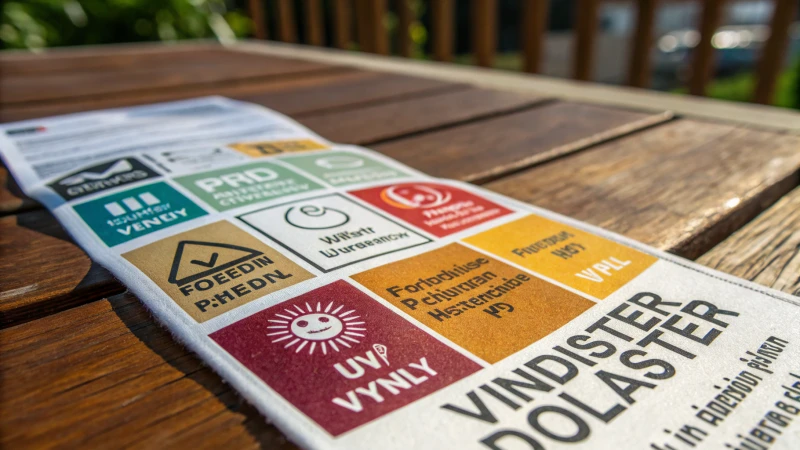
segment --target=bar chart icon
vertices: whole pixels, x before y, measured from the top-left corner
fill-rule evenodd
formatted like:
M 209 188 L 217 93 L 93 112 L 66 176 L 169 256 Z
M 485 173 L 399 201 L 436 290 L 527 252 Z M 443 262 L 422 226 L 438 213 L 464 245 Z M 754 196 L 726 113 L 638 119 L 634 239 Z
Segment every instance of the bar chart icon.
M 145 192 L 135 197 L 128 197 L 123 199 L 119 202 L 111 202 L 104 205 L 105 208 L 112 216 L 117 217 L 144 208 L 143 203 L 148 206 L 158 205 L 160 202 L 156 196 L 149 192 Z

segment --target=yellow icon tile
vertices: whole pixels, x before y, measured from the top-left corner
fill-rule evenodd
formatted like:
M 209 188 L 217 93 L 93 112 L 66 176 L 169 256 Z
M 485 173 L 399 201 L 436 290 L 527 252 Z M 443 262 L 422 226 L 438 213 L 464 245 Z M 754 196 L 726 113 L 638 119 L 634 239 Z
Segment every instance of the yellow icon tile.
M 329 146 L 311 139 L 300 139 L 298 140 L 262 141 L 258 142 L 236 143 L 227 145 L 235 150 L 251 157 L 257 157 L 272 156 L 287 153 L 292 153 L 316 150 L 328 149 Z
M 497 227 L 468 238 L 463 241 L 599 299 L 604 299 L 637 276 L 654 263 L 657 258 L 601 237 L 535 215 L 531 215 Z

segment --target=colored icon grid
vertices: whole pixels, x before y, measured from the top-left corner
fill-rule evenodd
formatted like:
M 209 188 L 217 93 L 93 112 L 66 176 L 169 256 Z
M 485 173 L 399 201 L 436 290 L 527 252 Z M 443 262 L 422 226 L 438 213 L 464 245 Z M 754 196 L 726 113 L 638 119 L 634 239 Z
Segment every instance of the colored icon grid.
M 542 279 L 549 278 L 595 298 L 603 299 L 646 269 L 656 258 L 532 214 L 461 238 L 470 248 L 450 236 L 512 214 L 516 211 L 464 189 L 432 181 L 408 181 L 409 175 L 357 154 L 330 151 L 306 155 L 290 153 L 321 149 L 307 142 L 273 146 L 258 144 L 236 148 L 254 159 L 269 156 L 286 164 L 261 161 L 180 177 L 120 192 L 74 206 L 76 210 L 109 246 L 127 241 L 108 231 L 118 218 L 135 219 L 140 214 L 178 214 L 175 207 L 185 210 L 182 223 L 207 214 L 193 202 L 202 202 L 220 212 L 243 207 L 247 212 L 170 236 L 129 251 L 122 256 L 150 278 L 179 308 L 200 324 L 319 276 L 332 281 L 220 327 L 209 336 L 278 393 L 335 437 L 417 400 L 481 369 L 467 354 L 492 365 L 542 339 L 591 308 L 595 302 Z M 335 277 L 339 269 L 417 247 L 417 254 L 350 275 L 351 279 L 376 298 Z M 337 190 L 383 177 L 399 181 L 345 192 Z M 365 386 L 384 386 L 378 397 L 363 394 Z M 297 257 L 321 273 L 316 276 L 293 261 Z M 334 188 L 333 193 L 310 197 L 301 195 Z M 276 204 L 279 199 L 297 194 L 302 199 Z M 276 245 L 267 245 L 252 233 L 261 234 Z M 378 297 L 404 314 L 398 314 L 380 303 Z M 142 226 L 130 225 L 143 235 L 150 232 Z M 429 333 L 433 332 L 456 347 L 446 345 Z M 169 185 L 174 182 L 181 186 L 185 195 Z M 317 396 L 326 391 L 327 400 L 321 403 Z

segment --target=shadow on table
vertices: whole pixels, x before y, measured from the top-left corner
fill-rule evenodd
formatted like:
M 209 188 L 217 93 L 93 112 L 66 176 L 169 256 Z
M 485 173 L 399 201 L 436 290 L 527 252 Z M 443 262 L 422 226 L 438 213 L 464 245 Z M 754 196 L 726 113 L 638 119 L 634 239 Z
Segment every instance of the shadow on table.
M 32 298 L 26 302 L 14 301 L 14 307 L 2 308 L 0 315 L 0 328 L 27 322 L 110 296 L 124 292 L 125 288 L 104 268 L 92 261 L 76 246 L 63 228 L 49 212 L 42 209 L 22 213 L 2 220 L 15 220 L 16 227 L 24 230 L 14 229 L 9 225 L 3 227 L 3 232 L 9 233 L 9 239 L 4 241 L 2 251 L 22 256 L 15 266 L 15 271 L 7 274 L 5 290 L 12 286 L 31 284 L 27 280 L 32 273 L 55 273 L 54 277 L 37 281 L 35 290 L 25 294 Z M 68 259 L 65 263 L 52 255 Z M 52 238 L 62 242 L 48 241 Z M 80 259 L 72 258 L 80 254 Z
M 0 163 L 0 215 L 13 214 L 34 209 L 40 206 L 38 202 L 25 195 L 14 178 L 10 174 L 1 161 Z
M 232 422 L 241 432 L 250 434 L 254 442 L 264 448 L 277 449 L 298 449 L 291 443 L 252 406 L 248 403 L 195 355 L 181 344 L 177 343 L 166 329 L 159 325 L 136 297 L 129 293 L 125 293 L 108 298 L 117 315 L 133 334 L 152 351 L 160 356 L 164 361 L 215 397 L 217 401 L 224 405 L 229 419 L 219 422 L 229 430 Z M 213 429 L 209 429 L 203 421 L 197 422 L 197 411 L 193 411 L 193 422 L 186 427 L 181 427 L 180 434 L 185 436 L 197 432 L 199 440 L 216 433 Z M 186 405 L 187 409 L 197 407 L 202 409 L 201 403 Z M 217 411 L 209 411 L 208 419 L 217 415 Z

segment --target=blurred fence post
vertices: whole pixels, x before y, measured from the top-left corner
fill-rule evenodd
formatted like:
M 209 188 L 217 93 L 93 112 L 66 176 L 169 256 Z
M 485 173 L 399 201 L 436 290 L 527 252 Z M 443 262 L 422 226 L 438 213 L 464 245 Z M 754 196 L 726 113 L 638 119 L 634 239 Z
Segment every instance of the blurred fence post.
M 263 4 L 261 0 L 248 0 L 248 6 L 249 14 L 253 24 L 254 30 L 254 38 L 263 40 L 267 38 L 267 30 Z
M 306 43 L 311 45 L 320 46 L 324 45 L 324 22 L 320 4 L 320 0 L 304 0 L 304 14 L 305 22 L 304 27 Z
M 472 0 L 472 23 L 473 45 L 477 65 L 485 67 L 491 67 L 493 62 L 497 43 L 497 0 Z
M 370 25 L 370 16 L 369 12 L 370 6 L 369 4 L 371 0 L 356 0 L 355 7 L 355 13 L 357 25 L 357 39 L 359 46 L 359 50 L 363 52 L 374 52 L 374 39 L 372 35 L 372 28 Z
M 698 43 L 694 50 L 694 58 L 692 64 L 692 73 L 689 85 L 689 91 L 691 95 L 704 96 L 707 83 L 712 77 L 714 71 L 715 61 L 714 62 L 715 53 L 712 41 L 714 35 L 720 23 L 724 0 L 704 0 L 700 2 L 704 5 L 702 12 L 700 25 L 699 29 L 700 33 L 700 38 Z
M 446 62 L 451 61 L 452 57 L 454 34 L 453 20 L 454 6 L 452 0 L 431 0 L 431 27 L 433 56 L 435 60 Z
M 639 0 L 635 2 L 637 5 L 637 17 L 636 30 L 633 39 L 628 78 L 628 85 L 635 87 L 644 88 L 648 87 L 650 79 L 650 56 L 652 48 L 655 17 L 658 4 L 658 0 Z
M 575 48 L 573 52 L 573 65 L 574 69 L 573 76 L 576 80 L 586 81 L 590 80 L 592 72 L 594 59 L 594 46 L 597 28 L 599 0 L 575 0 L 577 18 L 576 22 L 575 43 Z
M 369 11 L 370 17 L 370 25 L 372 28 L 372 36 L 374 41 L 373 46 L 373 53 L 384 55 L 389 55 L 389 48 L 387 30 L 385 24 L 385 19 L 387 11 L 387 0 L 369 0 L 370 7 Z
M 410 34 L 410 28 L 412 21 L 413 12 L 410 5 L 409 0 L 395 0 L 395 7 L 398 20 L 397 26 L 398 32 L 397 38 L 398 40 L 398 50 L 401 56 L 406 57 L 411 57 L 412 49 L 412 42 Z
M 773 100 L 776 82 L 784 65 L 790 38 L 789 31 L 797 13 L 798 0 L 776 0 L 770 25 L 770 35 L 763 48 L 758 65 L 757 76 L 757 82 L 753 98 L 754 103 L 770 104 Z
M 278 20 L 279 24 L 278 28 L 280 41 L 295 43 L 297 39 L 296 36 L 296 31 L 293 0 L 278 0 L 277 6 Z
M 343 49 L 347 49 L 351 40 L 351 0 L 334 0 L 333 13 L 333 22 L 334 26 L 333 30 L 334 38 L 334 45 L 338 48 Z
M 544 55 L 542 50 L 545 43 L 545 39 L 548 22 L 549 0 L 523 0 L 522 36 L 523 62 L 523 71 L 530 73 L 539 73 Z

